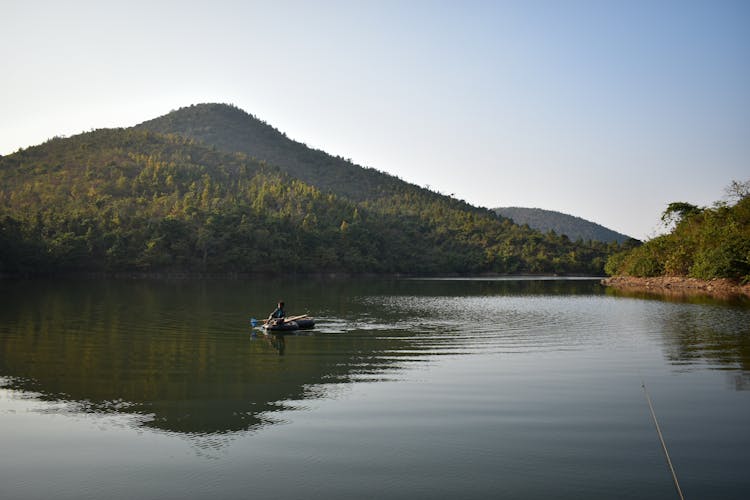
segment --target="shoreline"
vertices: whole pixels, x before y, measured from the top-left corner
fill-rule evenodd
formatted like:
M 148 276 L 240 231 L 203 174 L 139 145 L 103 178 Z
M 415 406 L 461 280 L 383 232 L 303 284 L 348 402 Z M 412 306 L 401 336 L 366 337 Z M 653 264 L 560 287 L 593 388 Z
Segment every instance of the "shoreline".
M 482 278 L 493 279 L 501 278 L 542 279 L 552 278 L 567 279 L 588 279 L 593 280 L 602 279 L 600 275 L 566 274 L 528 274 L 472 273 L 370 273 L 366 272 L 358 273 L 336 272 L 283 273 L 263 272 L 205 272 L 157 271 L 151 272 L 124 271 L 120 272 L 73 272 L 51 273 L 0 273 L 0 281 L 7 280 L 99 280 L 103 279 L 124 280 L 237 280 L 279 278 L 288 279 L 376 279 L 380 278 L 397 279 L 470 279 Z
M 742 285 L 729 279 L 721 278 L 710 280 L 676 276 L 645 277 L 619 276 L 614 276 L 601 280 L 602 285 L 616 289 L 640 292 L 687 295 L 705 295 L 723 298 L 737 296 L 750 297 L 750 284 Z

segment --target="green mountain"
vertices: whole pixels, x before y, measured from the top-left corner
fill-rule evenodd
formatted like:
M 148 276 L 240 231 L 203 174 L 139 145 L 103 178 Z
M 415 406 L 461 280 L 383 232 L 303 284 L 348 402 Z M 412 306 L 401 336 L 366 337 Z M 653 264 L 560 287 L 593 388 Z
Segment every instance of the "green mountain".
M 134 128 L 164 134 L 177 135 L 196 140 L 225 152 L 241 152 L 253 159 L 277 166 L 291 176 L 316 187 L 325 192 L 329 191 L 356 201 L 360 201 L 389 196 L 394 191 L 402 190 L 406 185 L 403 181 L 374 169 L 357 166 L 341 157 L 335 157 L 325 152 L 308 147 L 304 144 L 290 139 L 283 133 L 257 118 L 234 106 L 223 104 L 200 104 L 182 108 L 161 117 L 139 124 Z M 408 185 L 410 190 L 415 186 Z
M 601 273 L 608 254 L 621 249 L 615 244 L 571 242 L 567 237 L 542 233 L 516 224 L 492 212 L 416 186 L 372 169 L 365 169 L 296 142 L 237 108 L 225 105 L 201 105 L 185 108 L 132 128 L 99 130 L 67 138 L 59 138 L 0 158 L 0 273 L 91 272 L 289 273 L 330 272 L 367 273 Z
M 518 224 L 526 224 L 530 227 L 545 233 L 551 231 L 566 235 L 572 240 L 610 242 L 624 243 L 632 238 L 585 219 L 555 211 L 533 208 L 511 207 L 502 207 L 493 209 L 501 216 L 509 218 Z

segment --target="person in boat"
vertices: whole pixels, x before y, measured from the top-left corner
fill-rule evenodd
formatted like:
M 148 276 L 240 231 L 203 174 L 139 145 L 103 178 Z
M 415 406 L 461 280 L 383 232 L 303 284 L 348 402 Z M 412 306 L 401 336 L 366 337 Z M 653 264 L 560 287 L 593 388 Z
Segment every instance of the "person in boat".
M 283 318 L 287 317 L 284 308 L 284 301 L 279 301 L 275 310 L 269 315 L 268 322 L 271 323 L 276 323 L 283 322 Z

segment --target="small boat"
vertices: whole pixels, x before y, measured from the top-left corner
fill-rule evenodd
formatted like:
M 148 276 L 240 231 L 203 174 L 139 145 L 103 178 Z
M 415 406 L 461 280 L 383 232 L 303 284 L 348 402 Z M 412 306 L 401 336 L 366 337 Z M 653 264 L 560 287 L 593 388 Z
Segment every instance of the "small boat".
M 301 316 L 285 318 L 282 321 L 268 322 L 261 326 L 267 331 L 279 332 L 312 329 L 315 324 L 314 319 L 306 315 Z

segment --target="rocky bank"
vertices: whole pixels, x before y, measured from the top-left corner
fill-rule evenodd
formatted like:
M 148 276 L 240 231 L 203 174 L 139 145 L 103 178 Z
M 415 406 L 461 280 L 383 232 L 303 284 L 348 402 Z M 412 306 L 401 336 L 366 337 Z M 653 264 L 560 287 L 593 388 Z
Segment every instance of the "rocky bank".
M 601 280 L 603 285 L 625 290 L 642 291 L 659 293 L 702 294 L 720 297 L 728 297 L 742 295 L 750 297 L 750 284 L 741 285 L 736 282 L 726 279 L 702 280 L 694 278 L 667 276 L 646 278 L 626 276 L 616 276 Z

